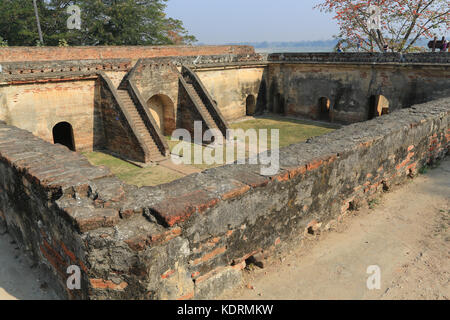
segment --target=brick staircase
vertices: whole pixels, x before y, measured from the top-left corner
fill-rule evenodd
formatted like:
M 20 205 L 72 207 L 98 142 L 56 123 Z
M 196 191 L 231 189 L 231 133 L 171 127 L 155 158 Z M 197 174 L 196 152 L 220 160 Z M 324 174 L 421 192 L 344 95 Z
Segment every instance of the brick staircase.
M 142 139 L 150 153 L 150 162 L 159 162 L 167 159 L 158 147 L 154 139 L 149 131 L 146 126 L 142 117 L 138 111 L 128 91 L 123 89 L 117 89 L 118 95 L 124 106 L 127 111 L 131 117 L 131 121 L 130 125 L 133 125 L 136 130 L 138 134 Z
M 187 82 L 187 89 L 193 98 L 194 101 L 201 110 L 203 114 L 204 119 L 210 130 L 211 129 L 215 129 L 219 130 L 219 129 L 216 122 L 213 118 L 203 102 L 200 97 L 192 83 Z

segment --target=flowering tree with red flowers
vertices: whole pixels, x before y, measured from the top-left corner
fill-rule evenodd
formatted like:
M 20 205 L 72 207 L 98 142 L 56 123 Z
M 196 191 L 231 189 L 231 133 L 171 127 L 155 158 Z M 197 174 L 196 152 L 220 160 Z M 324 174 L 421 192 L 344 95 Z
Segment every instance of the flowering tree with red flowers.
M 421 38 L 431 38 L 442 35 L 450 30 L 450 0 L 444 0 L 324 0 L 316 8 L 324 12 L 335 13 L 334 19 L 338 22 L 340 33 L 337 37 L 342 43 L 346 43 L 349 48 L 359 47 L 366 51 L 382 50 L 387 44 L 391 50 L 399 52 L 409 52 L 415 49 L 414 44 Z M 369 29 L 368 21 L 372 14 L 368 11 L 370 6 L 377 6 L 380 11 L 381 23 L 377 29 Z

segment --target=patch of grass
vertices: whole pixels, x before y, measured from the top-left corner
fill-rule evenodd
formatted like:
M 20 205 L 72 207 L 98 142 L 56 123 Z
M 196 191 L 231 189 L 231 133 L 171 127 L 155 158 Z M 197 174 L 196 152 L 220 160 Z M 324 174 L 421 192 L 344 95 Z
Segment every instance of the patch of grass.
M 189 166 L 191 166 L 201 170 L 205 170 L 216 167 L 221 165 L 213 164 L 214 165 L 201 164 L 194 164 L 194 145 L 193 143 L 189 143 L 191 147 L 191 161 Z M 178 141 L 174 141 L 170 140 L 173 138 L 169 137 L 166 137 L 168 142 L 169 148 L 171 152 L 172 153 L 176 154 L 181 157 L 184 156 L 183 151 L 175 153 L 174 150 L 175 146 L 180 142 Z M 203 153 L 206 148 L 207 147 L 201 146 L 202 152 Z M 211 154 L 215 155 L 215 150 L 213 150 Z
M 108 167 L 114 175 L 118 177 L 121 180 L 128 184 L 135 185 L 139 187 L 146 186 L 153 186 L 173 181 L 182 177 L 182 175 L 169 169 L 160 166 L 156 166 L 145 168 L 141 168 L 123 160 L 101 152 L 88 152 L 82 154 L 86 156 L 90 163 L 97 166 L 102 165 Z
M 275 118 L 273 119 L 263 118 L 251 120 L 230 124 L 230 128 L 235 130 L 240 129 L 245 130 L 253 129 L 257 131 L 257 137 L 259 142 L 259 129 L 268 129 L 268 141 L 267 148 L 271 149 L 271 130 L 275 129 L 279 129 L 279 146 L 280 148 L 288 146 L 292 144 L 303 142 L 310 138 L 322 135 L 335 130 L 335 129 L 325 126 L 312 124 L 297 120 L 282 118 Z M 219 166 L 221 165 L 192 164 L 194 163 L 194 156 L 193 152 L 194 144 L 191 144 L 191 166 L 204 170 Z M 180 142 L 176 141 L 171 141 L 172 137 L 168 136 L 167 138 L 170 150 L 174 152 L 175 146 Z M 243 143 L 249 141 L 244 141 L 244 137 L 234 137 L 234 139 Z M 226 159 L 226 150 L 224 147 L 224 154 L 223 159 Z M 245 155 L 247 158 L 250 153 L 247 149 Z M 214 157 L 215 154 L 215 150 L 211 152 Z M 204 151 L 206 147 L 202 147 L 202 151 Z M 178 153 L 179 157 L 184 154 Z M 234 152 L 236 159 L 236 149 Z
M 428 165 L 425 165 L 419 169 L 418 172 L 419 174 L 423 175 L 427 173 L 430 168 Z
M 368 204 L 370 209 L 373 209 L 380 204 L 380 200 L 378 199 L 373 199 L 369 201 Z
M 167 168 L 156 166 L 145 168 L 141 168 L 122 160 L 107 154 L 100 152 L 89 152 L 84 154 L 93 165 L 103 165 L 109 168 L 113 174 L 126 183 L 138 186 L 153 186 L 165 183 L 181 178 L 182 175 Z M 270 150 L 270 130 L 276 129 L 280 129 L 280 148 L 296 143 L 304 141 L 312 137 L 322 135 L 335 129 L 326 126 L 316 125 L 298 120 L 295 120 L 278 117 L 272 118 L 265 117 L 231 124 L 231 129 L 244 129 L 242 130 L 255 129 L 259 133 L 258 129 L 268 129 L 268 147 Z M 205 170 L 211 168 L 216 167 L 221 165 L 194 164 L 194 144 L 191 143 L 191 166 L 201 170 Z M 171 152 L 173 152 L 175 147 L 180 141 L 171 141 L 171 137 L 166 137 Z M 243 142 L 243 137 L 237 137 L 234 139 Z M 224 151 L 223 159 L 226 160 L 226 147 Z M 246 149 L 245 156 L 249 157 L 249 151 Z M 207 147 L 201 146 L 203 153 Z M 212 150 L 212 155 L 215 155 L 216 150 Z M 235 149 L 235 158 L 237 152 Z M 184 154 L 178 154 L 180 157 Z
M 244 129 L 242 130 L 254 129 L 258 131 L 261 129 L 269 129 L 268 138 L 269 142 L 268 145 L 270 149 L 270 137 L 271 133 L 270 130 L 277 129 L 279 130 L 280 143 L 279 144 L 280 148 L 293 144 L 303 142 L 310 138 L 328 133 L 334 131 L 335 129 L 324 126 L 315 125 L 303 122 L 304 121 L 299 120 L 280 118 L 269 119 L 264 118 L 230 124 L 231 129 Z M 259 132 L 258 133 L 258 139 L 259 137 Z

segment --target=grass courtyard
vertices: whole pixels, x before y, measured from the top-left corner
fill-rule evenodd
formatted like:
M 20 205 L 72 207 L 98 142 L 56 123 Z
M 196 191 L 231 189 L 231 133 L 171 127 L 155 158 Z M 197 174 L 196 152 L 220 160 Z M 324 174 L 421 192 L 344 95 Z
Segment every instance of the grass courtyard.
M 268 129 L 268 148 L 270 149 L 270 142 L 271 130 L 275 129 L 279 129 L 279 144 L 280 148 L 293 144 L 305 141 L 309 138 L 322 135 L 335 130 L 336 127 L 312 122 L 282 117 L 278 117 L 270 116 L 235 122 L 230 125 L 231 129 L 241 129 L 245 131 L 249 129 L 259 130 L 260 129 Z M 101 152 L 89 152 L 84 154 L 93 165 L 103 165 L 107 167 L 120 179 L 126 183 L 138 186 L 154 186 L 176 180 L 184 176 L 180 171 L 175 171 L 171 168 L 160 165 L 145 168 L 141 168 L 122 160 Z M 190 166 L 201 171 L 221 165 L 214 164 L 212 165 L 203 164 L 190 164 Z M 171 137 L 167 137 L 168 142 L 171 152 L 175 154 L 174 150 L 179 142 L 177 141 L 171 141 Z M 241 136 L 235 139 L 241 142 L 245 142 Z M 194 163 L 194 155 L 191 151 L 191 163 Z M 247 147 L 246 156 L 251 154 Z M 216 150 L 211 150 L 212 155 L 215 155 Z M 202 146 L 202 152 L 208 147 Z M 194 145 L 190 144 L 192 151 Z M 176 154 L 180 157 L 184 154 Z M 251 149 L 256 146 L 250 146 Z M 225 147 L 223 152 L 226 152 Z

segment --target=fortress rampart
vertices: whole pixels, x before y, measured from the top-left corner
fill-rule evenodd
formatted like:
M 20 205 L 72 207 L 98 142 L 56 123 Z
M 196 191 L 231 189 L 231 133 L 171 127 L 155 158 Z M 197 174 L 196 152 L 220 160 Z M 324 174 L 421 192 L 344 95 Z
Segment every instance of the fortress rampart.
M 365 205 L 379 194 L 415 177 L 422 167 L 446 156 L 450 150 L 450 91 L 448 61 L 445 55 L 419 55 L 415 56 L 307 54 L 259 55 L 251 51 L 236 53 L 237 47 L 229 54 L 148 58 L 136 60 L 128 55 L 109 59 L 24 62 L 1 61 L 0 88 L 0 225 L 7 228 L 23 249 L 45 272 L 49 282 L 64 299 L 211 299 L 240 283 L 242 270 L 253 257 L 268 257 L 284 252 L 312 233 L 326 231 L 353 210 Z M 259 165 L 229 165 L 204 171 L 163 185 L 140 188 L 123 183 L 106 168 L 92 166 L 81 154 L 52 143 L 51 131 L 55 124 L 63 121 L 72 124 L 76 151 L 104 148 L 135 162 L 152 162 L 167 156 L 165 132 L 175 128 L 190 128 L 194 120 L 203 121 L 206 127 L 227 127 L 227 122 L 252 112 L 258 114 L 268 111 L 350 124 L 331 133 L 280 149 L 280 173 L 262 177 Z M 80 290 L 67 290 L 67 268 L 71 265 L 80 266 L 83 284 Z M 389 113 L 380 117 L 370 115 L 373 94 L 387 97 Z M 318 100 L 324 97 L 330 100 L 330 112 L 324 115 Z M 255 110 L 249 110 L 245 102 L 248 95 L 254 95 L 257 101 Z M 151 107 L 156 96 L 162 111 Z

